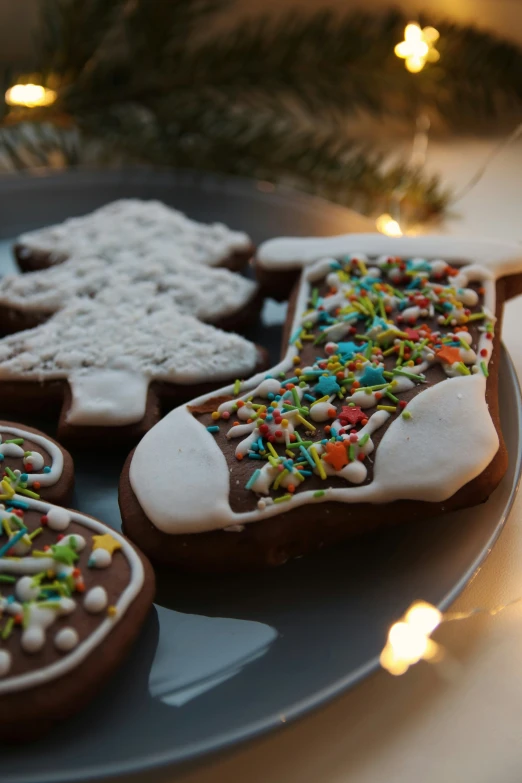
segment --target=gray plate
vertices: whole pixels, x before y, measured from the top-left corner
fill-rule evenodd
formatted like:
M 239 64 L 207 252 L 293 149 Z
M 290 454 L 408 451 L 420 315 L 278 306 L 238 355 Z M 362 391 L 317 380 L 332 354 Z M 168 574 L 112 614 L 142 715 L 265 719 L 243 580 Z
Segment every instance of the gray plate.
M 43 740 L 23 749 L 1 747 L 0 777 L 3 783 L 56 783 L 147 769 L 200 756 L 272 729 L 327 701 L 374 670 L 389 626 L 415 598 L 423 598 L 444 609 L 458 595 L 492 547 L 509 513 L 520 475 L 520 394 L 513 366 L 504 350 L 501 361 L 500 403 L 502 423 L 510 456 L 509 474 L 485 505 L 413 526 L 406 525 L 291 563 L 276 571 L 248 576 L 213 579 L 159 576 L 158 602 L 131 656 L 108 687 L 83 714 L 65 724 Z M 346 211 L 321 201 L 282 191 L 266 193 L 253 183 L 238 180 L 141 172 L 116 173 L 74 172 L 59 176 L 0 180 L 0 272 L 10 269 L 9 242 L 19 231 L 80 214 L 120 196 L 157 197 L 202 220 L 219 219 L 250 232 L 256 241 L 278 234 L 340 233 L 346 228 Z M 96 457 L 74 453 L 77 472 L 77 507 L 118 528 L 121 524 L 115 495 L 124 454 L 105 455 L 102 443 Z M 263 327 L 256 336 L 277 351 L 280 326 Z M 37 421 L 27 411 L 26 422 L 38 424 L 52 434 L 52 423 Z M 266 315 L 277 321 L 275 305 Z

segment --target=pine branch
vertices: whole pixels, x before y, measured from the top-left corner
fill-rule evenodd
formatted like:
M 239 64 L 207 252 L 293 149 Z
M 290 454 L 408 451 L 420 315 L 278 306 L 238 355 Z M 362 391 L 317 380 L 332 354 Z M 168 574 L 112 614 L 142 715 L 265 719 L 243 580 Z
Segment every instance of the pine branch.
M 289 111 L 285 106 L 252 105 L 242 108 L 218 101 L 208 101 L 202 111 L 187 95 L 184 105 L 177 96 L 175 109 L 168 98 L 153 110 L 135 104 L 125 107 L 119 106 L 111 112 L 84 118 L 84 130 L 89 135 L 99 134 L 102 127 L 104 141 L 118 149 L 124 149 L 131 158 L 156 164 L 195 168 L 241 175 L 288 185 L 320 195 L 368 214 L 373 214 L 389 210 L 398 193 L 406 193 L 405 205 L 409 218 L 414 221 L 427 219 L 443 212 L 450 194 L 443 190 L 439 181 L 401 163 L 392 165 L 387 158 L 359 141 L 351 139 L 337 127 L 316 124 L 312 118 Z
M 111 35 L 105 34 L 112 44 L 94 59 L 95 66 L 65 93 L 64 100 L 68 109 L 79 112 L 119 102 L 152 102 L 178 90 L 193 89 L 222 95 L 225 99 L 243 102 L 253 90 L 299 102 L 314 112 L 355 112 L 362 108 L 373 113 L 414 117 L 420 106 L 438 111 L 450 124 L 459 125 L 514 107 L 522 108 L 522 83 L 518 77 L 522 67 L 521 48 L 469 27 L 439 22 L 441 61 L 417 74 L 409 74 L 393 52 L 394 45 L 401 39 L 408 17 L 397 11 L 376 15 L 356 11 L 342 18 L 326 10 L 302 17 L 293 14 L 274 22 L 268 18 L 248 20 L 231 31 L 197 44 L 193 34 L 207 17 L 223 6 L 225 0 L 183 0 L 170 4 L 151 4 L 144 0 L 135 0 L 132 11 L 115 20 L 120 44 L 114 47 Z

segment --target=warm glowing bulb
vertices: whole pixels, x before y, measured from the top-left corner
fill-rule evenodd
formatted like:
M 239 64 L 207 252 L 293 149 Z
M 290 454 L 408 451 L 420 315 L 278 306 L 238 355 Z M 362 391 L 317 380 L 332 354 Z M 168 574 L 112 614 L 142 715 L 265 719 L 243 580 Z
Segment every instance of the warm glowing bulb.
M 376 223 L 376 227 L 379 232 L 391 237 L 398 237 L 402 236 L 402 231 L 399 223 L 388 214 L 384 213 L 377 218 Z
M 399 675 L 405 673 L 410 666 L 422 660 L 433 660 L 441 657 L 441 649 L 438 644 L 430 639 L 430 635 L 443 619 L 439 609 L 423 601 L 412 604 L 401 621 L 397 622 L 390 628 L 386 645 L 381 653 L 380 662 L 383 668 L 393 675 Z
M 41 85 L 29 84 L 16 84 L 5 92 L 5 100 L 8 105 L 15 106 L 21 106 L 29 108 L 48 106 L 55 102 L 57 95 L 55 91 Z
M 427 636 L 406 622 L 398 622 L 393 625 L 389 632 L 389 641 L 396 656 L 408 663 L 414 663 L 420 660 L 423 656 L 427 648 Z
M 438 626 L 442 619 L 442 614 L 437 608 L 425 602 L 419 601 L 411 606 L 405 615 L 405 619 L 408 624 L 426 635 L 430 635 Z
M 438 31 L 432 27 L 428 27 L 421 29 L 417 23 L 411 23 L 406 26 L 404 33 L 404 40 L 396 45 L 394 49 L 396 56 L 405 60 L 405 65 L 408 71 L 416 73 L 422 70 L 427 61 L 434 62 L 439 59 L 440 55 L 434 47 L 434 43 L 439 37 Z

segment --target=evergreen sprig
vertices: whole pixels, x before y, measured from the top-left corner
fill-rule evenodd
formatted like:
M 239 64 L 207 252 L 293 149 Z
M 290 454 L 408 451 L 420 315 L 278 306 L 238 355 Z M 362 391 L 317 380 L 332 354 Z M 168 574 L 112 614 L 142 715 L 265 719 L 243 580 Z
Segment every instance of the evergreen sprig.
M 26 165 L 116 160 L 211 169 L 288 183 L 374 214 L 389 207 L 390 200 L 402 198 L 415 218 L 423 219 L 443 210 L 449 197 L 436 180 L 404 164 L 392 164 L 372 146 L 349 137 L 349 119 L 362 110 L 384 117 L 393 115 L 412 120 L 420 110 L 438 113 L 448 125 L 460 126 L 522 107 L 522 51 L 516 46 L 469 27 L 434 22 L 440 32 L 441 60 L 413 76 L 393 54 L 393 47 L 401 38 L 408 19 L 396 10 L 379 15 L 357 12 L 341 17 L 325 10 L 301 17 L 296 11 L 279 19 L 253 18 L 215 35 L 221 13 L 232 0 L 180 0 L 157 3 L 140 0 L 46 0 L 39 49 L 39 74 L 59 89 L 59 101 L 47 111 L 9 114 L 0 135 L 0 163 L 18 167 Z M 70 127 L 61 127 L 65 116 Z M 423 25 L 434 21 L 420 18 Z

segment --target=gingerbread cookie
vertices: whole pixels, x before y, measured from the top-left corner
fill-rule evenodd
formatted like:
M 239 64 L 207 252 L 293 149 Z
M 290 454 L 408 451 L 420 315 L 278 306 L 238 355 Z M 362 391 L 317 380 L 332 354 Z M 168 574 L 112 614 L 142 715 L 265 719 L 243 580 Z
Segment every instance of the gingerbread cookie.
M 133 643 L 152 604 L 154 589 L 154 576 L 150 565 L 125 538 L 102 523 L 80 513 L 24 497 L 23 509 L 12 501 L 0 506 L 0 725 L 2 739 L 24 741 L 39 737 L 52 730 L 55 722 L 65 719 L 83 708 L 118 666 Z
M 289 312 L 287 353 L 279 365 L 235 388 L 229 386 L 174 410 L 147 434 L 127 461 L 120 486 L 120 504 L 126 533 L 155 560 L 194 569 L 223 570 L 275 565 L 317 548 L 384 525 L 446 512 L 485 501 L 504 475 L 507 459 L 499 424 L 497 388 L 501 316 L 505 299 L 522 291 L 522 263 L 517 246 L 440 238 L 391 239 L 377 235 L 355 235 L 317 240 L 273 241 L 272 253 L 308 261 Z
M 0 503 L 12 502 L 16 507 L 24 509 L 27 498 L 41 499 L 54 504 L 69 505 L 74 487 L 74 470 L 71 456 L 61 445 L 40 431 L 20 424 L 0 421 Z M 19 496 L 18 500 L 14 500 L 15 495 Z
M 232 231 L 221 223 L 203 224 L 189 219 L 182 213 L 158 201 L 147 201 L 136 199 L 123 199 L 108 204 L 83 217 L 71 218 L 61 224 L 25 233 L 19 237 L 14 249 L 19 266 L 25 272 L 46 268 L 72 257 L 85 258 L 96 256 L 111 263 L 130 251 L 145 266 L 154 264 L 157 258 L 170 257 L 172 261 L 179 260 L 195 265 L 227 267 L 231 269 L 240 269 L 251 257 L 254 249 L 250 238 L 242 232 Z
M 124 296 L 116 289 L 108 288 L 95 299 L 73 298 L 70 303 L 40 326 L 0 339 L 0 389 L 5 407 L 10 413 L 23 413 L 29 404 L 32 410 L 61 411 L 58 429 L 59 440 L 97 444 L 99 437 L 111 432 L 113 437 L 106 444 L 136 441 L 160 418 L 161 405 L 168 409 L 182 400 L 190 398 L 198 390 L 207 391 L 226 380 L 248 377 L 251 372 L 266 365 L 266 352 L 240 336 L 217 329 L 180 312 L 168 298 L 155 298 L 152 304 L 145 294 L 146 285 L 126 289 Z
M 119 255 L 118 259 L 109 264 L 105 259 L 75 257 L 51 268 L 22 275 L 7 276 L 0 281 L 0 334 L 9 334 L 36 326 L 48 319 L 52 314 L 67 306 L 74 297 L 103 301 L 107 291 L 116 292 L 120 301 L 135 300 L 137 290 L 150 309 L 169 307 L 226 329 L 239 329 L 256 318 L 263 299 L 254 281 L 225 269 L 201 268 L 187 262 L 174 259 L 168 255 L 156 256 L 153 262 L 145 264 L 142 258 L 128 251 Z

